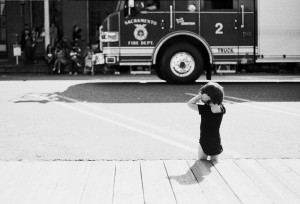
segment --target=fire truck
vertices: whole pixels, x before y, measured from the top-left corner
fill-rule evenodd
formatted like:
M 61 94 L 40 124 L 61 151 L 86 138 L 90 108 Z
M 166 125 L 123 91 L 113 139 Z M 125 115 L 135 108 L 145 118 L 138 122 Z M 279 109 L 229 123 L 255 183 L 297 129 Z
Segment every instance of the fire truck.
M 115 11 L 106 18 L 100 28 L 100 47 L 101 53 L 97 55 L 97 64 L 105 64 L 113 66 L 149 66 L 153 67 L 160 78 L 172 83 L 190 83 L 198 79 L 205 71 L 209 73 L 211 66 L 222 65 L 254 64 L 263 63 L 300 63 L 300 0 L 294 0 L 175 0 L 155 0 L 156 9 L 148 10 L 145 2 L 133 0 L 120 0 L 117 4 Z

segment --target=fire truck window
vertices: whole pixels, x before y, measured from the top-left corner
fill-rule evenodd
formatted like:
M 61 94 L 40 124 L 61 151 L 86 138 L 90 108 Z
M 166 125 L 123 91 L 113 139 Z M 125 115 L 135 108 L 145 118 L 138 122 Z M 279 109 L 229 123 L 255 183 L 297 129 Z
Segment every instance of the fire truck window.
M 241 2 L 240 0 L 240 5 L 244 5 L 245 9 L 245 12 L 253 12 L 254 8 L 253 1 L 242 0 Z
M 236 0 L 201 0 L 201 10 L 211 10 L 228 9 L 234 9 L 235 5 L 234 7 L 234 1 Z
M 118 1 L 116 4 L 116 9 L 114 10 L 119 11 L 123 9 L 127 8 L 127 0 L 126 2 L 122 1 Z
M 167 9 L 169 9 L 169 6 L 172 5 L 173 7 L 174 3 L 174 0 L 160 0 L 161 2 L 161 6 L 166 6 Z M 177 2 L 178 0 L 175 1 Z
M 158 10 L 160 8 L 160 4 L 159 0 L 144 0 L 144 2 L 145 10 L 154 11 L 154 10 Z
M 179 0 L 181 1 L 176 1 L 175 9 L 178 11 L 190 11 L 194 12 L 195 11 L 199 11 L 199 4 L 198 2 L 200 1 L 194 0 Z

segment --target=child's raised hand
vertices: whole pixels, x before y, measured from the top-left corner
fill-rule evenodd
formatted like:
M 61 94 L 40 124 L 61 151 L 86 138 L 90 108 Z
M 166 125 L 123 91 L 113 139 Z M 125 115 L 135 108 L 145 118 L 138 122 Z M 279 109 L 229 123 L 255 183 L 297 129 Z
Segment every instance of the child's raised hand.
M 187 103 L 190 108 L 194 110 L 198 111 L 198 107 L 197 103 L 201 100 L 201 94 L 194 96 L 193 98 L 188 101 L 188 103 Z

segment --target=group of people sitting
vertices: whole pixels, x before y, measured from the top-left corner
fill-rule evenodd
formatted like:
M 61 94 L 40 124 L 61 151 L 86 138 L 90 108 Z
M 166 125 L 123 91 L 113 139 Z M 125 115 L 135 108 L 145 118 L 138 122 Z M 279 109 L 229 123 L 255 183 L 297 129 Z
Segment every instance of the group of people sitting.
M 76 41 L 72 42 L 70 47 L 64 40 L 58 40 L 53 47 L 50 43 L 47 47 L 45 56 L 45 60 L 48 66 L 48 74 L 63 74 L 67 72 L 71 74 L 77 75 L 82 68 L 84 74 L 90 73 L 94 75 L 93 56 L 94 52 L 91 47 L 91 45 L 87 45 L 85 51 L 84 49 L 83 53 L 80 47 Z

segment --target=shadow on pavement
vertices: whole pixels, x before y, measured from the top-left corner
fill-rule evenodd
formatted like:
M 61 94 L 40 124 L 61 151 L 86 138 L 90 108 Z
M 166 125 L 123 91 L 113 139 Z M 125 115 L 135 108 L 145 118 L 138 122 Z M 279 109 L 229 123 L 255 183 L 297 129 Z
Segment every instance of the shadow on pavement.
M 197 161 L 189 168 L 185 174 L 181 175 L 170 175 L 169 178 L 170 180 L 174 180 L 178 182 L 179 184 L 184 185 L 190 185 L 200 183 L 204 180 L 205 177 L 209 175 L 212 171 L 211 169 L 213 166 L 211 162 L 210 161 L 202 160 L 201 161 Z
M 89 82 L 87 83 L 80 83 L 69 87 L 64 92 L 42 93 L 28 93 L 22 96 L 17 99 L 11 100 L 15 103 L 23 103 L 30 102 L 47 103 L 55 101 L 69 103 L 77 102 L 98 103 L 185 103 L 194 96 L 205 82 L 186 85 L 174 85 L 163 83 L 115 83 Z M 300 87 L 300 83 L 223 83 L 219 83 L 224 87 L 225 93 L 225 103 L 232 103 L 257 102 L 277 102 L 300 101 L 300 96 L 299 91 Z

